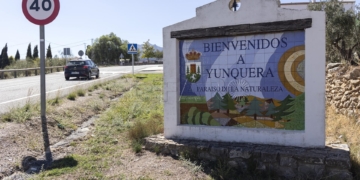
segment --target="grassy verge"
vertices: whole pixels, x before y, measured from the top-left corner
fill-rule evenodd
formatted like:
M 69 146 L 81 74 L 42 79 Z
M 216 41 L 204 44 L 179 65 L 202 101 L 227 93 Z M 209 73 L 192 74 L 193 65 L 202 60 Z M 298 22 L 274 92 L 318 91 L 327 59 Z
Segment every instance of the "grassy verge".
M 126 76 L 122 78 L 129 78 L 142 79 L 140 83 L 120 98 L 95 121 L 95 129 L 89 139 L 78 144 L 74 144 L 77 150 L 66 158 L 79 163 L 75 166 L 71 167 L 54 164 L 55 168 L 51 170 L 41 173 L 37 178 L 44 179 L 61 179 L 70 177 L 76 179 L 80 178 L 85 179 L 99 179 L 110 178 L 106 174 L 110 168 L 121 164 L 123 152 L 127 149 L 132 149 L 136 152 L 141 152 L 142 148 L 142 139 L 147 136 L 163 132 L 163 128 L 162 77 L 161 73 L 148 75 Z M 106 85 L 101 86 L 106 90 L 118 90 L 122 88 Z M 95 86 L 88 90 L 89 94 L 99 87 Z
M 327 139 L 333 142 L 342 143 L 347 143 L 350 149 L 350 154 L 352 165 L 352 171 L 355 179 L 360 179 L 360 121 L 357 116 L 353 117 L 349 117 L 341 114 L 337 114 L 333 107 L 328 106 L 326 114 L 326 133 Z
M 35 179 L 134 179 L 134 177 L 124 172 L 130 171 L 124 159 L 129 155 L 128 149 L 132 154 L 141 152 L 143 148 L 143 138 L 153 134 L 157 134 L 163 132 L 163 117 L 162 88 L 163 86 L 162 75 L 158 74 L 151 74 L 147 75 L 125 76 L 119 80 L 104 84 L 97 84 L 86 90 L 78 90 L 74 91 L 76 98 L 73 102 L 67 98 L 61 99 L 57 98 L 49 101 L 51 119 L 55 119 L 59 128 L 70 129 L 76 129 L 78 124 L 71 119 L 78 119 L 77 115 L 92 112 L 102 113 L 95 123 L 95 128 L 87 140 L 81 141 L 77 141 L 71 144 L 72 151 L 64 158 L 59 161 L 54 162 L 54 168 L 43 172 L 35 177 Z M 351 157 L 355 179 L 360 179 L 360 122 L 358 122 L 357 117 L 347 117 L 342 115 L 336 114 L 334 108 L 328 107 L 326 114 L 326 129 L 327 137 L 331 137 L 333 142 L 345 143 L 349 144 Z M 198 162 L 191 161 L 183 156 L 179 159 L 183 165 L 195 173 L 200 171 L 204 171 L 216 179 L 223 179 L 234 178 L 239 173 L 220 161 L 216 164 L 202 164 Z M 1 119 L 5 121 L 26 122 L 39 112 L 39 106 L 26 106 L 11 113 L 5 114 Z M 60 110 L 55 108 L 65 103 L 69 103 L 80 101 L 83 96 L 91 96 L 95 99 L 85 104 L 80 108 L 76 108 Z M 269 174 L 258 174 L 256 171 L 248 173 L 246 177 L 256 179 L 262 179 L 276 176 Z M 173 175 L 175 173 L 170 170 L 164 170 L 164 177 Z M 114 101 L 108 99 L 113 99 L 124 92 L 127 92 L 120 98 Z M 142 179 L 150 179 L 151 175 L 145 175 Z M 138 82 L 136 86 L 132 86 L 134 82 Z

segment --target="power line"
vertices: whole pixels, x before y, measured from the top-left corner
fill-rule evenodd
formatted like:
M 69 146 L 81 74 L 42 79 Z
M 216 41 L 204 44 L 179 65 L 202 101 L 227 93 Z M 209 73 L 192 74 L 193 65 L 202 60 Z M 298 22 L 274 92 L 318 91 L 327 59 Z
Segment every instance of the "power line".
M 66 46 L 70 48 L 73 47 L 83 46 L 84 44 L 83 43 L 81 44 L 74 45 L 70 46 Z M 22 55 L 26 55 L 28 53 L 23 53 L 25 54 L 20 54 L 22 57 Z M 52 49 L 56 49 L 52 47 L 51 49 L 54 50 Z
M 81 43 L 83 44 L 83 42 L 91 40 L 92 39 L 88 39 L 86 40 L 79 41 L 77 42 L 71 43 L 64 45 L 59 44 L 51 42 L 46 40 L 48 42 L 52 44 L 55 44 L 59 46 L 53 47 L 51 48 L 56 48 L 68 46 L 72 44 Z M 70 47 L 75 47 L 73 46 L 72 46 Z
M 12 47 L 21 45 L 30 43 L 35 42 L 38 40 L 33 40 L 33 41 L 21 43 L 13 45 L 8 46 L 8 47 Z
M 91 39 L 86 39 L 88 40 L 84 40 L 71 43 L 64 45 L 59 44 L 46 40 L 45 41 L 51 44 L 54 44 L 58 46 L 52 47 L 51 48 L 52 50 L 57 48 L 64 47 L 74 47 L 83 46 L 84 43 L 82 42 L 93 40 Z M 7 47 L 12 47 L 20 45 L 27 44 L 28 42 L 24 43 L 18 44 L 15 45 L 9 46 Z M 28 53 L 21 53 L 20 56 L 26 55 Z M 35 42 L 38 40 L 34 40 L 29 43 Z M 80 43 L 78 44 L 75 43 Z M 76 44 L 74 45 L 71 44 Z

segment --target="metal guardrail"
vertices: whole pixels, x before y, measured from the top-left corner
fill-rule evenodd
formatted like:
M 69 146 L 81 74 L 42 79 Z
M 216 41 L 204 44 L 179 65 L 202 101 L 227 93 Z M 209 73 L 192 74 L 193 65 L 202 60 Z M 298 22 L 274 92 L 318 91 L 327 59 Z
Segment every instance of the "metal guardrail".
M 39 68 L 35 68 L 17 69 L 12 69 L 0 70 L 0 79 L 3 79 L 7 78 L 4 76 L 9 76 L 4 74 L 9 72 L 14 76 L 12 77 L 16 78 L 20 75 L 24 75 L 25 77 L 30 76 L 33 74 L 36 76 L 37 75 L 39 75 L 40 70 L 40 66 Z M 62 72 L 63 70 L 64 72 L 64 66 L 53 66 L 51 67 L 45 67 L 46 71 L 46 73 L 52 73 L 54 69 L 56 72 L 60 72 L 60 68 Z

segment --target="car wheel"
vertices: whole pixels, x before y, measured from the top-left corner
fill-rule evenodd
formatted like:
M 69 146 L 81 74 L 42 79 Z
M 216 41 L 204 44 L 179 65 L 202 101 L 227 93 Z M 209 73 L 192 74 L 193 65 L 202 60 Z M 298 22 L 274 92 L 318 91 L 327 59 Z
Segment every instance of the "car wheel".
M 69 80 L 69 77 L 65 77 L 66 80 Z
M 91 80 L 91 72 L 88 72 L 88 80 Z
M 99 72 L 100 74 L 99 70 L 96 76 L 97 80 L 99 77 Z

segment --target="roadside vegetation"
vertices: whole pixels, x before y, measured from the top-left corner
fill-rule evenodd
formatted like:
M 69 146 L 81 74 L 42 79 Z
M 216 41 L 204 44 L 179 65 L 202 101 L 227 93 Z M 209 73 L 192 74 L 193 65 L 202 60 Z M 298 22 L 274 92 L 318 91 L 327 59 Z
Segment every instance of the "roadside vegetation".
M 91 132 L 83 139 L 71 142 L 69 147 L 63 150 L 53 149 L 55 159 L 52 169 L 44 171 L 37 175 L 33 176 L 33 179 L 170 179 L 184 177 L 191 179 L 226 179 L 246 177 L 250 179 L 260 179 L 272 177 L 277 177 L 272 174 L 262 174 L 254 170 L 246 173 L 239 177 L 237 171 L 222 161 L 211 163 L 203 163 L 190 155 L 182 154 L 179 159 L 165 156 L 161 156 L 143 150 L 144 137 L 163 132 L 163 78 L 161 74 L 141 74 L 134 76 L 124 76 L 119 79 L 103 84 L 96 84 L 87 89 L 74 89 L 73 94 L 76 99 L 70 100 L 68 96 L 63 98 L 57 97 L 48 101 L 47 113 L 50 136 L 59 136 L 58 138 L 52 137 L 51 142 L 55 143 L 68 136 L 84 122 L 96 116 Z M 328 142 L 347 143 L 351 149 L 350 153 L 353 167 L 354 178 L 359 180 L 360 165 L 360 146 L 359 142 L 360 132 L 360 124 L 356 117 L 348 117 L 335 113 L 334 109 L 329 106 L 326 113 L 326 130 Z M 28 102 L 23 108 L 14 109 L 0 117 L 1 123 L 12 122 L 22 124 L 34 124 L 40 113 L 40 105 Z M 27 147 L 39 155 L 43 154 L 42 139 L 40 134 L 28 134 L 27 139 L 23 139 Z M 14 166 L 19 166 L 17 162 Z
M 4 69 L 20 69 L 31 68 L 35 68 L 40 67 L 40 58 L 35 58 L 37 59 L 33 59 L 23 60 L 15 61 L 11 64 L 10 65 L 5 67 Z M 53 59 L 46 59 L 45 64 L 46 67 L 57 66 L 64 66 L 66 61 L 65 59 L 55 58 Z
M 64 139 L 81 126 L 82 123 L 94 118 L 89 134 L 84 138 L 71 142 L 69 146 L 52 149 L 54 159 L 53 168 L 32 177 L 34 179 L 121 179 L 161 179 L 165 177 L 178 179 L 182 177 L 193 179 L 197 177 L 204 177 L 200 179 L 209 179 L 207 175 L 201 171 L 202 167 L 186 159 L 176 160 L 171 157 L 161 156 L 143 150 L 143 138 L 155 134 L 163 133 L 163 81 L 162 74 L 140 74 L 135 76 L 124 76 L 119 79 L 107 83 L 94 85 L 88 89 L 76 89 L 71 93 L 76 99 L 70 100 L 68 96 L 48 100 L 47 113 L 48 126 L 51 145 Z M 15 152 L 21 149 L 25 152 L 18 157 L 15 164 L 7 165 L 19 170 L 22 156 L 31 154 L 35 157 L 41 157 L 43 153 L 43 148 L 39 115 L 40 111 L 40 105 L 29 102 L 24 107 L 14 109 L 10 112 L 0 116 L 0 133 L 2 128 L 6 129 L 6 124 L 13 123 L 26 126 L 23 131 L 19 131 L 20 135 L 12 136 L 1 144 L 8 147 L 0 156 L 9 156 L 7 152 Z M 1 162 L 1 166 L 7 166 L 6 162 Z
M 327 0 L 308 4 L 308 9 L 314 11 L 324 11 L 326 15 L 326 58 L 327 62 L 345 62 L 352 65 L 356 64 L 360 64 L 360 40 L 359 36 L 360 28 L 360 15 L 359 6 L 354 7 L 354 9 L 345 9 L 342 1 L 336 0 Z
M 328 105 L 326 112 L 326 132 L 327 142 L 334 143 L 340 143 L 347 144 L 350 149 L 350 156 L 352 163 L 352 172 L 354 176 L 354 179 L 360 180 L 360 121 L 358 115 L 350 117 L 340 114 L 336 114 L 336 109 Z
M 126 76 L 121 78 L 126 79 L 130 78 L 136 80 L 142 80 L 139 84 L 133 87 L 132 90 L 124 94 L 103 113 L 98 118 L 95 122 L 95 128 L 90 138 L 82 142 L 75 144 L 77 151 L 67 156 L 67 158 L 78 162 L 77 166 L 69 168 L 65 168 L 59 167 L 42 173 L 37 177 L 47 179 L 61 179 L 71 177 L 76 179 L 80 178 L 89 179 L 93 178 L 98 179 L 111 178 L 128 178 L 136 175 L 130 175 L 125 172 L 122 174 L 112 175 L 106 174 L 110 169 L 123 166 L 124 151 L 129 151 L 133 154 L 143 152 L 143 138 L 150 135 L 162 133 L 163 129 L 162 75 L 157 74 L 155 75 L 148 75 Z M 100 87 L 109 91 L 120 91 L 125 88 L 125 84 L 115 87 L 110 84 L 105 84 Z M 94 86 L 87 91 L 91 93 L 99 86 Z M 147 179 L 151 179 L 150 174 Z
M 101 113 L 110 106 L 113 101 L 138 83 L 138 79 L 131 77 L 125 77 L 102 84 L 97 84 L 91 87 L 92 92 L 85 90 L 74 89 L 73 93 L 77 96 L 75 100 L 70 100 L 66 97 L 60 97 L 59 95 L 55 98 L 47 101 L 47 108 L 46 110 L 50 143 L 54 144 L 65 138 L 82 125 L 82 123 L 87 121 L 91 118 Z M 2 138 L 2 146 L 7 148 L 0 149 L 0 163 L 2 168 L 0 168 L 0 179 L 5 175 L 10 175 L 14 169 L 20 168 L 21 160 L 24 156 L 32 155 L 34 157 L 41 156 L 43 152 L 43 141 L 41 133 L 40 112 L 40 107 L 39 103 L 33 103 L 29 101 L 22 107 L 18 108 L 12 108 L 8 113 L 0 114 L 0 135 Z M 6 157 L 11 157 L 11 161 L 5 161 Z M 31 90 L 27 95 L 32 96 Z M 107 91 L 105 87 L 109 87 Z
M 13 62 L 2 70 L 17 69 L 40 68 L 40 58 L 35 58 L 37 59 L 33 59 L 12 61 Z M 46 59 L 45 64 L 46 67 L 63 66 L 65 65 L 66 61 L 65 59 L 53 58 L 55 59 Z M 17 71 L 16 74 L 17 77 L 31 76 L 38 75 L 40 74 L 40 70 L 34 71 L 36 70 L 30 70 L 26 71 Z M 3 76 L 4 78 L 5 79 L 14 78 L 14 72 L 0 72 L 0 80 Z M 45 73 L 49 73 L 59 71 L 63 71 L 63 68 L 59 68 L 47 69 Z

